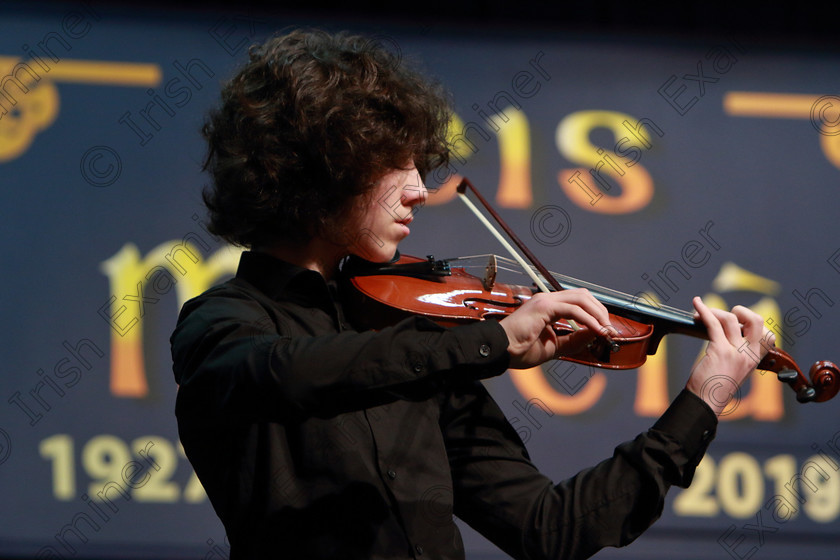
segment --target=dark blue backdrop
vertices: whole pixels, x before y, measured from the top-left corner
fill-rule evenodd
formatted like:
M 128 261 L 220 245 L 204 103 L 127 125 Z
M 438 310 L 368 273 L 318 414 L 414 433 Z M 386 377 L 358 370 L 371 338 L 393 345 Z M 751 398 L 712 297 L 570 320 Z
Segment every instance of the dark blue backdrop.
M 839 56 L 729 37 L 680 41 L 581 34 L 572 29 L 534 32 L 476 28 L 466 33 L 441 23 L 423 27 L 362 25 L 356 22 L 294 20 L 237 13 L 182 15 L 91 8 L 79 3 L 37 9 L 13 4 L 0 11 L 0 154 L 4 271 L 0 294 L 5 325 L 0 364 L 0 493 L 3 497 L 0 554 L 48 557 L 225 557 L 224 533 L 178 447 L 168 341 L 181 301 L 233 270 L 238 252 L 219 243 L 200 226 L 203 147 L 198 130 L 223 81 L 245 57 L 247 46 L 286 26 L 305 24 L 362 31 L 400 55 L 402 63 L 418 62 L 452 91 L 456 104 L 454 175 L 466 175 L 496 201 L 504 216 L 551 269 L 685 308 L 696 293 L 725 306 L 754 305 L 769 317 L 782 345 L 805 366 L 818 359 L 835 359 L 840 278 L 840 238 L 836 231 L 840 137 Z M 659 523 L 629 548 L 600 554 L 627 558 L 836 557 L 840 508 L 840 420 L 835 403 L 801 406 L 768 375 L 757 376 L 725 419 L 690 492 L 672 492 Z M 614 446 L 645 429 L 684 382 L 701 343 L 674 337 L 646 370 L 603 375 L 562 364 L 494 379 L 488 385 L 544 472 L 558 480 L 611 454 Z M 501 251 L 445 186 L 423 208 L 402 252 L 444 257 Z M 492 544 L 464 528 L 470 558 L 502 557 Z

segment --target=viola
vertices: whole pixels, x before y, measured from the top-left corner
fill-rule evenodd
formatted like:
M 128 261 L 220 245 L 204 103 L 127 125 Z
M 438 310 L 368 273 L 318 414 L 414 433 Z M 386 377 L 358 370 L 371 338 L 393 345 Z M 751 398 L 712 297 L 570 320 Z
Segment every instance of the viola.
M 464 266 L 452 266 L 465 259 L 436 260 L 431 255 L 425 259 L 398 255 L 391 263 L 381 264 L 350 258 L 344 268 L 347 285 L 346 302 L 347 310 L 359 328 L 380 329 L 411 316 L 424 316 L 444 326 L 455 326 L 481 320 L 500 320 L 516 310 L 536 293 L 538 287 L 500 283 L 496 281 L 500 261 L 510 260 L 489 255 L 482 278 L 469 273 Z M 635 297 L 547 271 L 493 210 L 468 180 L 464 179 L 458 189 L 461 194 L 469 187 L 530 260 L 534 267 L 555 290 L 585 287 L 610 311 L 610 323 L 617 331 L 613 334 L 595 333 L 568 320 L 559 320 L 552 326 L 558 335 L 568 335 L 582 344 L 571 344 L 581 350 L 560 359 L 606 369 L 620 370 L 637 368 L 646 362 L 647 356 L 655 354 L 662 337 L 673 332 L 708 340 L 707 328 L 693 313 L 666 306 L 652 305 Z M 818 361 L 812 365 L 807 378 L 788 352 L 772 346 L 755 368 L 776 373 L 779 380 L 794 389 L 798 402 L 822 402 L 832 399 L 840 390 L 840 369 L 830 361 Z M 539 286 L 540 280 L 529 265 L 526 270 Z
M 444 326 L 451 327 L 481 320 L 500 320 L 516 310 L 538 290 L 534 287 L 495 282 L 497 256 L 489 256 L 484 277 L 475 276 L 448 260 L 436 260 L 432 257 L 399 256 L 396 260 L 384 266 L 353 259 L 344 267 L 348 277 L 347 309 L 359 328 L 378 329 L 412 316 L 424 316 Z M 606 369 L 620 370 L 637 368 L 644 364 L 648 355 L 654 355 L 661 340 L 666 334 L 677 333 L 708 340 L 706 326 L 691 313 L 665 306 L 654 306 L 628 295 L 597 288 L 584 282 L 562 282 L 563 288 L 585 287 L 610 311 L 610 323 L 617 332 L 607 338 L 584 327 L 576 331 L 568 320 L 559 320 L 552 327 L 558 335 L 569 335 L 582 339 L 581 350 L 560 359 Z M 818 361 L 811 368 L 807 379 L 790 355 L 779 348 L 771 347 L 756 369 L 772 371 L 795 391 L 799 402 L 824 402 L 835 396 L 840 388 L 840 369 L 830 361 Z

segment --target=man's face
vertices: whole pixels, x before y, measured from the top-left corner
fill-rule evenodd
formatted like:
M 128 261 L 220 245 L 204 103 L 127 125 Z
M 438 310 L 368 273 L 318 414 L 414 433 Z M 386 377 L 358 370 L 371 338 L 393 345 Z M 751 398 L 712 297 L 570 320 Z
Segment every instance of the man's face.
M 347 233 L 352 236 L 351 253 L 372 262 L 388 262 L 394 255 L 398 245 L 410 232 L 408 225 L 412 221 L 414 212 L 426 202 L 427 190 L 413 162 L 408 168 L 395 170 L 380 178 L 369 197 L 363 198 L 364 202 L 355 218 L 350 220 Z

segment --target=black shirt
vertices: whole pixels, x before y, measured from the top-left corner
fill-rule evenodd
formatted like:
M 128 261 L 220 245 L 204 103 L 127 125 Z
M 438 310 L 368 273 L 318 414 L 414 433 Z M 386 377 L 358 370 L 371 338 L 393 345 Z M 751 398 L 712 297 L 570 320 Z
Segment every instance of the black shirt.
M 230 538 L 232 558 L 409 558 L 464 559 L 463 543 L 452 516 L 456 515 L 515 558 L 585 558 L 605 546 L 620 546 L 633 540 L 660 515 L 669 485 L 687 486 L 716 428 L 716 417 L 700 399 L 684 390 L 651 430 L 616 448 L 614 457 L 557 485 L 535 469 L 519 436 L 478 380 L 504 373 L 508 363 L 506 334 L 496 321 L 488 321 L 447 329 L 423 318 L 411 318 L 379 331 L 356 332 L 342 315 L 341 297 L 319 274 L 262 254 L 245 252 L 235 278 L 185 303 L 171 339 L 175 378 L 179 385 L 176 409 L 180 439 Z

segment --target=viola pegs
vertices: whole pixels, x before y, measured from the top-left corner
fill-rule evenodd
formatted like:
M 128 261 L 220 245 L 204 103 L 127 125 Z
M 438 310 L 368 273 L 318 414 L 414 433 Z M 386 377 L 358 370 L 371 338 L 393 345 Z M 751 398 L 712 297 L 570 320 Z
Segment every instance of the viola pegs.
M 786 383 L 792 387 L 796 392 L 796 398 L 798 402 L 803 403 L 811 402 L 816 399 L 817 393 L 813 386 L 806 383 L 797 370 L 788 368 L 780 370 L 777 374 L 778 381 Z
M 816 402 L 824 402 L 834 397 L 840 389 L 840 370 L 833 362 L 821 361 L 814 364 L 810 370 L 810 383 L 798 370 L 789 367 L 780 369 L 777 373 L 778 380 L 788 384 L 796 393 L 796 398 L 799 403 Z M 769 366 L 765 362 L 763 366 Z
M 793 384 L 796 380 L 798 376 L 798 372 L 794 370 L 790 369 L 784 369 L 777 372 L 777 377 L 779 381 L 789 384 Z
M 796 398 L 799 403 L 803 403 L 812 402 L 816 400 L 817 392 L 813 387 L 809 386 L 802 386 L 797 392 Z
M 811 381 L 817 392 L 814 400 L 817 402 L 823 402 L 832 399 L 840 390 L 840 368 L 832 362 L 823 360 L 815 363 L 811 368 L 809 372 Z

